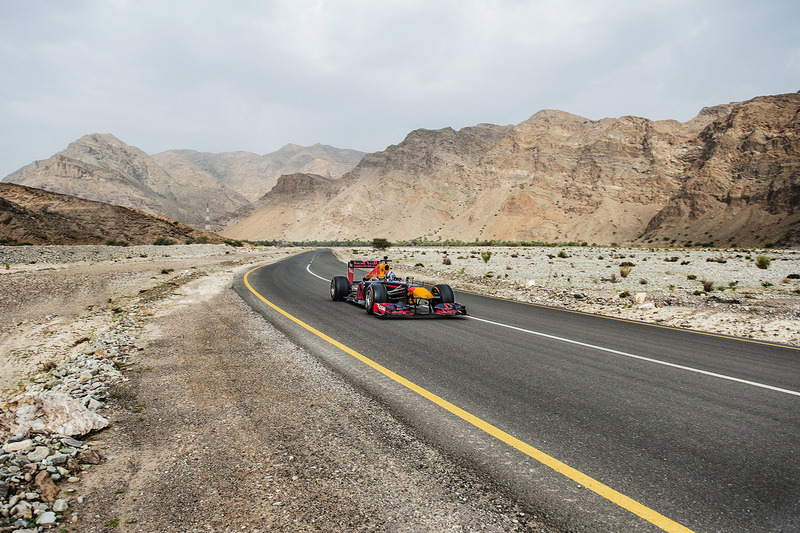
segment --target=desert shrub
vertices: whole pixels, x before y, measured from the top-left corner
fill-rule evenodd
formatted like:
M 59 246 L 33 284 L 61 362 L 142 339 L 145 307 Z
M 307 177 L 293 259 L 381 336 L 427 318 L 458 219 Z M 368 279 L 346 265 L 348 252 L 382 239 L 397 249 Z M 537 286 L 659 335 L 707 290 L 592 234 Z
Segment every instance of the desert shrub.
M 681 261 L 680 265 L 687 265 L 691 263 L 691 261 L 687 260 Z
M 762 287 L 767 288 L 773 286 L 773 284 L 772 283 L 768 281 L 765 281 L 761 283 Z
M 558 253 L 557 257 L 562 258 L 568 258 L 569 256 L 564 250 L 560 250 Z
M 417 263 L 416 262 L 415 267 L 424 267 L 424 264 L 422 263 Z
M 486 272 L 488 273 L 484 274 L 485 277 L 490 278 L 494 277 L 494 273 L 492 272 Z
M 668 290 L 673 291 L 675 290 L 676 286 L 673 284 L 669 284 L 668 286 Z
M 164 268 L 161 270 L 161 274 L 168 274 L 174 271 L 174 269 L 170 268 Z
M 488 263 L 491 257 L 492 253 L 492 252 L 488 250 L 484 250 L 480 252 L 481 257 L 484 262 L 484 263 Z
M 787 276 L 787 279 L 792 279 L 797 280 L 795 279 L 800 279 L 800 274 L 792 273 Z
M 771 259 L 769 257 L 761 255 L 761 256 L 756 257 L 755 262 L 755 266 L 760 269 L 768 269 L 771 263 Z
M 631 271 L 631 267 L 629 266 L 620 266 L 619 272 L 621 277 L 625 278 L 629 275 Z
M 166 246 L 170 245 L 174 245 L 177 241 L 163 237 L 159 237 L 154 240 L 153 245 Z
M 709 292 L 713 291 L 714 284 L 713 281 L 704 281 L 703 284 L 703 288 L 704 292 Z
M 645 285 L 649 282 L 645 279 L 640 279 L 639 283 L 641 284 L 639 285 Z
M 620 263 L 621 268 L 622 267 L 631 267 L 635 266 L 634 263 L 628 261 L 624 261 Z
M 445 256 L 442 261 L 444 265 L 451 265 L 452 263 L 451 259 L 447 256 Z
M 697 276 L 692 274 L 688 274 L 690 275 L 687 275 L 687 280 L 696 280 L 697 278 Z
M 668 258 L 664 258 L 664 261 L 667 262 L 676 262 L 680 259 L 678 258 L 680 257 L 675 256 Z
M 631 293 L 627 291 L 625 291 L 619 294 L 620 299 L 621 298 L 626 298 L 631 296 Z

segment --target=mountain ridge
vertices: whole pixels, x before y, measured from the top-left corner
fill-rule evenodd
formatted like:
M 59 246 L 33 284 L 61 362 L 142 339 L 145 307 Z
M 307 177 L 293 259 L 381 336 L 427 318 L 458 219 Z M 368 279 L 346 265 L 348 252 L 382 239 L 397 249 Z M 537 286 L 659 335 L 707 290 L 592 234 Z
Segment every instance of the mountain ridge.
M 86 135 L 69 144 L 67 148 L 45 160 L 33 162 L 4 178 L 3 182 L 24 185 L 80 198 L 131 207 L 197 226 L 204 225 L 207 205 L 213 220 L 231 214 L 269 191 L 281 175 L 304 171 L 313 171 L 339 176 L 356 165 L 364 153 L 317 144 L 307 147 L 288 145 L 264 156 L 244 151 L 215 154 L 190 150 L 169 150 L 152 156 L 135 147 L 127 145 L 109 133 L 95 133 Z
M 158 239 L 176 242 L 196 241 L 217 244 L 222 242 L 221 238 L 214 234 L 196 229 L 167 218 L 153 215 L 131 208 L 93 201 L 10 183 L 0 183 L 0 244 L 110 244 L 121 245 L 152 244 Z
M 796 244 L 800 241 L 797 224 L 799 174 L 797 166 L 800 93 L 789 93 L 704 108 L 689 121 L 653 120 L 631 116 L 593 120 L 557 110 L 541 110 L 518 125 L 411 131 L 401 143 L 363 157 L 357 166 L 334 183 L 317 185 L 326 191 L 314 197 L 312 214 L 288 224 L 280 218 L 283 200 L 278 193 L 246 219 L 223 230 L 226 236 L 259 240 L 326 240 L 369 239 L 379 236 L 395 240 L 491 240 L 613 242 L 688 244 L 701 242 L 731 245 Z M 742 198 L 725 173 L 750 168 L 745 209 L 724 209 L 724 198 Z M 718 188 L 713 205 L 702 211 L 686 209 L 710 202 L 706 196 L 712 183 Z

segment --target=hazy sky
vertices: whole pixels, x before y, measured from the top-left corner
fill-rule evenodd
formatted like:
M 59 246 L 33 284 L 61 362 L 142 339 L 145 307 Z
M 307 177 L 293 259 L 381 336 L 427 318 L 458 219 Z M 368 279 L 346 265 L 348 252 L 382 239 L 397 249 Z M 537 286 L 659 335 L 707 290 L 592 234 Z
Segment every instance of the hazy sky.
M 211 152 L 242 150 L 265 154 L 289 143 L 304 145 L 320 143 L 372 152 L 400 142 L 411 129 L 461 128 L 479 123 L 516 124 L 542 109 L 559 109 L 593 119 L 634 115 L 655 119 L 689 120 L 705 106 L 800 90 L 800 1 L 671 0 L 667 1 L 537 0 L 274 0 L 93 0 L 0 0 L 0 178 L 37 159 L 46 159 L 85 134 L 104 131 L 151 154 L 178 147 Z

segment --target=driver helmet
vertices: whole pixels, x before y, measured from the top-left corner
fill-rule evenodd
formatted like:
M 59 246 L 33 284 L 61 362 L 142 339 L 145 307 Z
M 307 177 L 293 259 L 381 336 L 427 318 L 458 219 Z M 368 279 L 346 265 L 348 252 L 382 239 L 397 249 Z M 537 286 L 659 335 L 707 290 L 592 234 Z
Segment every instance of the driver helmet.
M 386 277 L 387 280 L 390 280 L 394 281 L 398 279 L 394 272 L 390 270 L 387 274 Z

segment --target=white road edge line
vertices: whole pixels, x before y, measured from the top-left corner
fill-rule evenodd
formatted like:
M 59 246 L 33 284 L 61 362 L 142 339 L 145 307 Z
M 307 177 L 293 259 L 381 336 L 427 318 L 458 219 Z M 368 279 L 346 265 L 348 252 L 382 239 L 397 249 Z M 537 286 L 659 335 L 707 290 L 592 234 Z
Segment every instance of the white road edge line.
M 488 320 L 469 315 L 467 318 L 502 327 L 550 339 L 618 355 L 678 369 L 731 381 L 796 396 L 800 396 L 800 392 L 794 391 L 734 377 L 676 364 L 616 350 L 556 336 Z
M 467 318 L 494 325 L 550 339 L 618 355 L 678 369 L 717 378 L 740 383 L 800 397 L 800 392 L 790 390 L 725 375 L 668 362 L 616 350 L 556 336 L 484 319 L 476 317 L 468 314 Z M 306 269 L 310 274 L 326 282 L 330 280 L 328 280 L 312 272 L 309 263 Z

